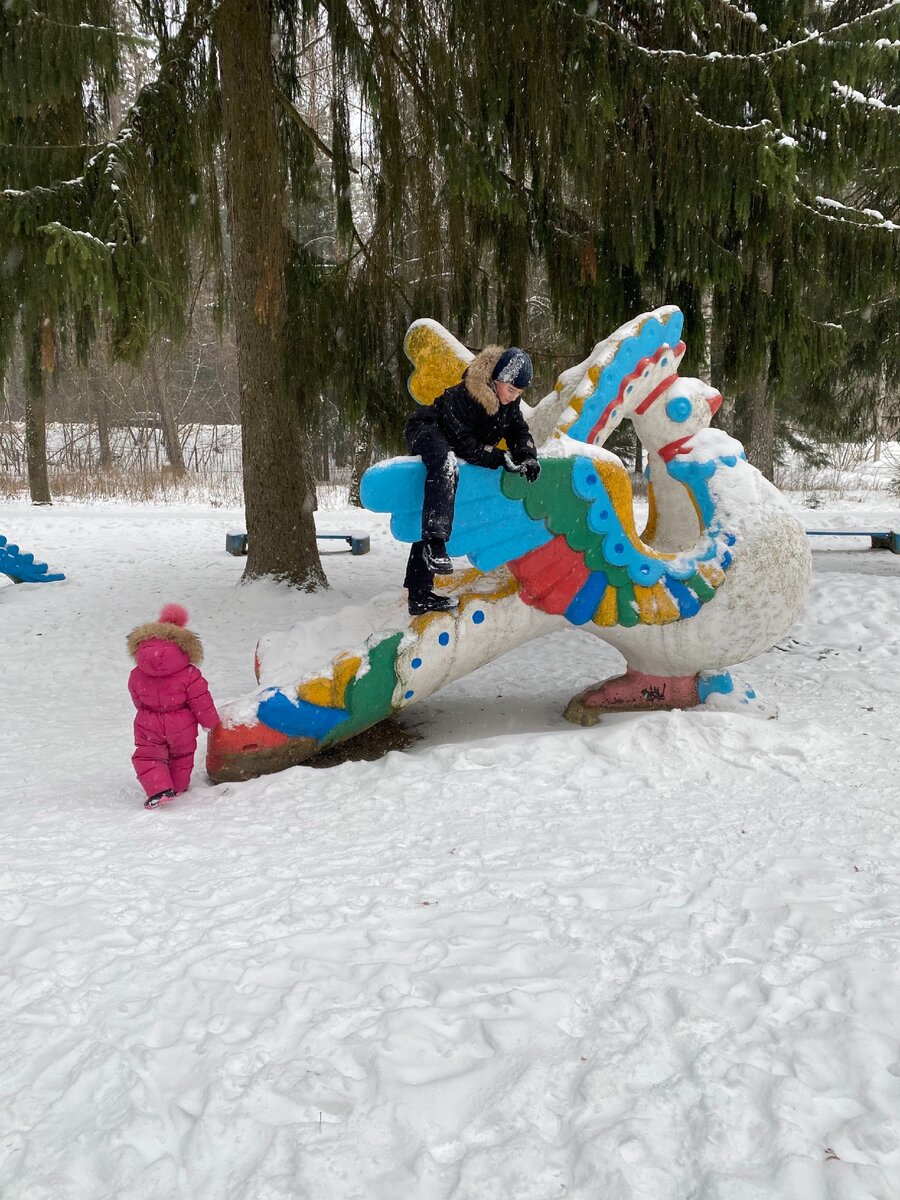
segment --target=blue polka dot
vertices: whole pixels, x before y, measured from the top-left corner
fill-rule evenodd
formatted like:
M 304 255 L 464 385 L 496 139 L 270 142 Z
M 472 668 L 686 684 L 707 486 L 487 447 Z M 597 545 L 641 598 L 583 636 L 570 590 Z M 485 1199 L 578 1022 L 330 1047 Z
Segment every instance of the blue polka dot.
M 450 636 L 448 632 L 443 632 L 438 636 L 438 641 L 440 645 L 444 646 L 448 645 L 450 640 Z
M 474 624 L 481 624 L 485 619 L 485 614 L 482 610 L 478 610 L 473 613 L 472 619 Z
M 411 661 L 411 665 L 412 669 L 418 669 L 422 664 L 422 659 L 417 657 Z
M 414 691 L 410 690 L 405 693 L 404 698 L 408 700 L 411 699 L 414 695 Z
M 592 473 L 587 475 L 585 481 L 589 486 L 594 486 L 597 482 L 597 476 Z

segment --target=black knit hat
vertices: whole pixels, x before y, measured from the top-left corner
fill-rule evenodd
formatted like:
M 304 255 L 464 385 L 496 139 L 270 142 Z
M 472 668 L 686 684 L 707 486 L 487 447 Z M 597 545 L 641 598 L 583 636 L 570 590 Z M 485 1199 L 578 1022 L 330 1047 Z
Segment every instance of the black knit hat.
M 502 352 L 493 369 L 491 376 L 492 381 L 504 382 L 518 389 L 525 389 L 531 384 L 533 371 L 531 358 L 526 351 L 517 347 L 510 347 Z

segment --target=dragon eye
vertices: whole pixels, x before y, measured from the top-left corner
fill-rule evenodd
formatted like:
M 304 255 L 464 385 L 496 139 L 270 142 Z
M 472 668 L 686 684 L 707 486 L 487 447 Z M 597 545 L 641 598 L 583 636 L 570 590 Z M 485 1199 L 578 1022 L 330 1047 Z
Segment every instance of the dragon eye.
M 666 413 L 670 420 L 676 423 L 682 423 L 688 419 L 692 411 L 692 406 L 691 401 L 686 397 L 682 396 L 671 399 L 666 405 Z

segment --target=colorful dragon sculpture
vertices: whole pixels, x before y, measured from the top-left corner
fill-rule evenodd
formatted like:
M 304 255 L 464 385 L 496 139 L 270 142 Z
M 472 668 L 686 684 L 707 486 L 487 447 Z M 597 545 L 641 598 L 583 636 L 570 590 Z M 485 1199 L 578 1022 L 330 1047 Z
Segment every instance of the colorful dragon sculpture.
M 469 558 L 469 567 L 441 581 L 460 601 L 456 611 L 409 618 L 402 592 L 261 639 L 257 651 L 258 692 L 222 710 L 223 722 L 209 737 L 207 767 L 213 780 L 243 778 L 295 764 L 403 709 L 524 642 L 570 624 L 615 646 L 625 659 L 625 673 L 588 689 L 570 702 L 565 716 L 586 725 L 610 710 L 689 707 L 735 691 L 728 667 L 767 650 L 789 629 L 804 602 L 811 569 L 806 535 L 777 490 L 747 463 L 740 443 L 709 425 L 723 398 L 699 380 L 680 377 L 682 315 L 676 307 L 666 307 L 638 317 L 596 347 L 585 361 L 561 374 L 553 392 L 527 414 L 543 465 L 539 480 L 530 484 L 517 474 L 461 464 L 450 555 Z M 379 463 L 363 477 L 362 500 L 367 509 L 390 514 L 393 537 L 408 543 L 419 538 L 424 469 L 418 458 Z M 414 367 L 409 386 L 414 399 L 426 404 L 459 379 L 473 355 L 437 323 L 419 320 L 409 330 L 405 347 Z M 619 459 L 602 446 L 613 429 L 625 418 L 631 420 L 648 456 L 650 516 L 641 535 L 635 527 L 631 479 Z

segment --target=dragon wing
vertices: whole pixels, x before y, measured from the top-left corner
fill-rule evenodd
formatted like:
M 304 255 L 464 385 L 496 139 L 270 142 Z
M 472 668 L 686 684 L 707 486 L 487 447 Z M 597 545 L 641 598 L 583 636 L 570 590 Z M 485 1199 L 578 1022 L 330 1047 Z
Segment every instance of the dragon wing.
M 564 616 L 574 624 L 622 625 L 663 624 L 692 616 L 714 596 L 731 562 L 732 535 L 711 523 L 691 551 L 674 555 L 661 553 L 642 543 L 634 524 L 630 479 L 618 460 L 578 456 L 544 458 L 540 478 L 530 485 L 517 474 L 461 464 L 452 538 L 447 546 L 451 556 L 465 556 L 483 573 L 505 564 L 518 582 L 521 601 L 545 612 Z M 397 540 L 411 542 L 420 539 L 425 470 L 419 459 L 408 458 L 376 465 L 365 474 L 360 495 L 367 509 L 392 513 L 391 530 Z
M 465 370 L 475 356 L 446 329 L 437 322 L 429 319 L 420 319 L 410 325 L 404 341 L 404 350 L 414 369 L 408 380 L 408 389 L 411 395 L 419 404 L 431 405 L 442 392 L 461 381 Z

